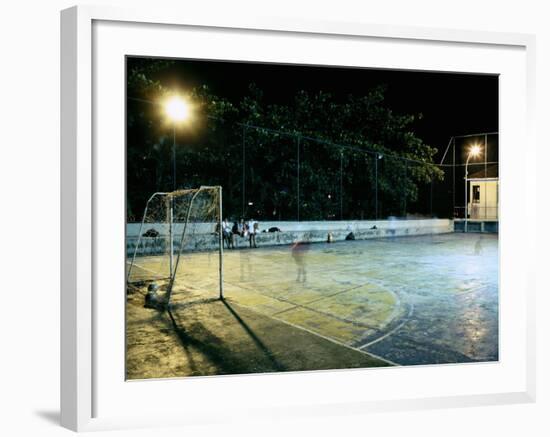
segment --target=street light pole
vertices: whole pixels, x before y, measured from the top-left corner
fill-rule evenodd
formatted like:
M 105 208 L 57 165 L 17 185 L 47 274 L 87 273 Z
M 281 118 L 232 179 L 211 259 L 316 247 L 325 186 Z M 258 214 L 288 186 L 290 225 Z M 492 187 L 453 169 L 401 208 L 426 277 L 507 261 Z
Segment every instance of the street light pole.
M 173 122 L 173 133 L 172 156 L 172 180 L 173 192 L 177 191 L 176 170 L 176 126 L 177 122 L 182 122 L 189 118 L 190 112 L 188 103 L 183 99 L 175 95 L 174 95 L 164 103 L 164 107 L 166 114 Z M 174 240 L 173 236 L 174 206 L 174 196 L 172 192 L 170 196 L 168 208 L 169 234 L 169 239 L 170 253 L 169 260 L 170 276 L 174 275 Z
M 173 182 L 173 191 L 176 191 L 176 185 L 177 187 L 176 180 L 176 124 L 174 121 L 173 130 L 173 135 L 172 156 L 172 166 L 173 166 L 172 170 L 173 176 L 172 174 Z
M 473 145 L 470 149 L 467 159 L 465 167 L 465 219 L 464 232 L 467 233 L 468 229 L 468 205 L 467 201 L 468 193 L 468 165 L 471 157 L 478 155 L 480 151 L 480 147 L 477 145 Z
M 468 205 L 467 201 L 468 181 L 468 164 L 471 156 L 471 152 L 470 152 L 467 159 L 465 169 L 465 192 L 464 190 L 465 198 L 465 219 L 464 232 L 467 233 L 468 229 Z
M 168 99 L 164 104 L 166 115 L 173 123 L 173 133 L 172 156 L 172 179 L 173 191 L 176 191 L 177 187 L 176 178 L 176 126 L 178 122 L 183 122 L 189 119 L 190 115 L 190 109 L 187 101 L 175 95 Z

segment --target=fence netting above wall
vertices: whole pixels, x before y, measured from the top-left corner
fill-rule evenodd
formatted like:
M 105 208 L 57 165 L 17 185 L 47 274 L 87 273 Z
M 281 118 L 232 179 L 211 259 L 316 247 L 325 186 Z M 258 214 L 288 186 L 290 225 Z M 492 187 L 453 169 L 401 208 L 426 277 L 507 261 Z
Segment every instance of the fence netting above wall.
M 170 190 L 174 185 L 181 189 L 206 185 L 218 185 L 224 188 L 224 216 L 233 221 L 242 218 L 270 221 L 354 220 L 421 217 L 460 218 L 467 212 L 481 217 L 495 215 L 495 207 L 486 203 L 494 186 L 482 182 L 498 179 L 498 133 L 492 133 L 452 137 L 447 145 L 440 146 L 432 161 L 412 158 L 405 153 L 401 155 L 391 150 L 391 144 L 387 144 L 382 152 L 372 147 L 333 142 L 294 132 L 208 118 L 204 123 L 201 133 L 178 130 L 174 139 L 170 133 L 154 144 L 128 144 L 128 148 L 139 147 L 149 159 L 135 162 L 135 168 L 128 167 L 128 222 L 138 222 L 147 200 L 145 193 Z M 480 154 L 468 160 L 468 154 L 473 144 L 480 146 Z M 473 183 L 465 181 L 467 167 L 469 179 L 477 179 L 478 191 L 472 192 Z M 172 155 L 174 151 L 176 165 L 172 169 Z M 479 196 L 480 204 L 473 205 Z

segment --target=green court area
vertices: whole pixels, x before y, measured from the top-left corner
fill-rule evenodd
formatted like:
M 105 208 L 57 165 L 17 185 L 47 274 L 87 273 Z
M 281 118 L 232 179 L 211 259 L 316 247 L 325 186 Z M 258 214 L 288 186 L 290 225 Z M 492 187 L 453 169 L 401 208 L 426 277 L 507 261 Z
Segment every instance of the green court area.
M 465 234 L 442 235 L 304 245 L 299 247 L 281 246 L 252 249 L 226 250 L 224 254 L 224 300 L 219 300 L 218 254 L 214 252 L 188 253 L 181 260 L 173 292 L 171 312 L 163 312 L 143 307 L 145 287 L 135 289 L 128 295 L 127 316 L 127 375 L 129 379 L 306 370 L 335 369 L 378 366 L 491 361 L 498 359 L 498 240 L 496 236 Z M 145 270 L 165 261 L 153 256 L 139 259 L 140 266 Z

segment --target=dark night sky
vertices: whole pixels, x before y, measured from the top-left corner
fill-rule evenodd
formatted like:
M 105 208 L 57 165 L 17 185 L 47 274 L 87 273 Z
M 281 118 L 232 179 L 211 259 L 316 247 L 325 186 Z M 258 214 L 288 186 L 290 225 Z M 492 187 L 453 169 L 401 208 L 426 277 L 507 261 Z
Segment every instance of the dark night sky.
M 498 77 L 491 75 L 462 74 L 365 69 L 359 68 L 324 67 L 249 63 L 179 60 L 158 78 L 167 86 L 182 89 L 188 89 L 206 83 L 214 93 L 237 102 L 247 91 L 249 84 L 253 82 L 263 91 L 267 103 L 288 103 L 299 90 L 314 92 L 321 90 L 334 94 L 337 99 L 344 99 L 347 94 L 362 95 L 376 85 L 383 84 L 387 86 L 387 105 L 396 112 L 412 114 L 423 113 L 423 119 L 414 124 L 414 130 L 426 143 L 443 151 L 451 136 L 475 133 L 498 131 Z

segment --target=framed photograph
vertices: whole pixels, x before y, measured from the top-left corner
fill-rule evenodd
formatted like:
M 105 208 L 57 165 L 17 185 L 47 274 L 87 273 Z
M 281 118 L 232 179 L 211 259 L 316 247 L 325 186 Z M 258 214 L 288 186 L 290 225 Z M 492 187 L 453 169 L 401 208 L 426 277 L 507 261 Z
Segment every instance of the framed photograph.
M 76 6 L 62 12 L 62 212 L 62 387 L 62 425 L 74 430 L 210 423 L 263 418 L 528 402 L 534 401 L 534 290 L 528 257 L 534 241 L 533 215 L 535 176 L 525 163 L 536 152 L 532 134 L 534 79 L 534 37 L 528 35 L 257 18 L 233 22 L 220 17 Z

